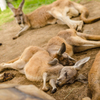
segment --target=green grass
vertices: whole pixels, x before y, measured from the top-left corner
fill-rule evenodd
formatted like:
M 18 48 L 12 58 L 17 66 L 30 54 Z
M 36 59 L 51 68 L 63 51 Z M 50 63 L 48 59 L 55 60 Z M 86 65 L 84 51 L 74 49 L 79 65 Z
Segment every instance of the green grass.
M 46 5 L 51 3 L 55 1 L 56 0 L 25 0 L 25 3 L 23 8 L 23 12 L 26 14 L 30 12 L 31 12 L 37 8 L 42 5 Z M 13 20 L 14 20 L 13 14 L 11 10 L 7 7 L 8 8 L 4 11 L 2 12 L 0 9 L 0 25 L 5 24 L 3 23 L 9 22 Z M 15 8 L 19 8 L 18 7 L 22 0 L 7 0 L 9 1 L 13 1 L 11 3 L 13 4 Z M 75 1 L 79 3 L 81 3 L 79 2 L 83 0 L 73 0 L 71 1 Z M 87 0 L 90 1 L 92 0 Z
M 54 1 L 56 0 L 25 0 L 25 5 L 24 3 L 23 11 L 25 14 L 31 12 L 40 6 L 44 4 L 47 5 L 45 4 L 49 4 L 53 2 Z M 3 23 L 9 22 L 13 20 L 14 20 L 13 14 L 11 10 L 7 7 L 7 9 L 3 11 L 0 10 L 0 25 L 5 24 Z M 14 6 L 15 8 L 19 8 L 18 7 L 21 2 L 21 0 L 19 0 L 11 2 Z M 12 0 L 7 0 L 10 1 Z
M 0 25 L 4 24 L 4 23 L 12 21 L 14 19 L 11 11 L 9 10 L 11 9 L 8 9 L 0 13 Z

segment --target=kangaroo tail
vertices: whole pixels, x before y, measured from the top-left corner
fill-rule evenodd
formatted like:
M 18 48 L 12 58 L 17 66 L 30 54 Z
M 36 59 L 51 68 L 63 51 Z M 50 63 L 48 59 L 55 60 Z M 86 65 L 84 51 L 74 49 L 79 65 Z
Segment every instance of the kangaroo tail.
M 89 14 L 90 13 L 86 10 L 87 11 L 83 11 L 80 16 L 80 18 L 85 22 L 83 23 L 89 24 L 87 23 L 92 23 L 97 21 L 100 20 L 100 17 L 92 18 L 87 19 L 89 18 L 87 18 Z

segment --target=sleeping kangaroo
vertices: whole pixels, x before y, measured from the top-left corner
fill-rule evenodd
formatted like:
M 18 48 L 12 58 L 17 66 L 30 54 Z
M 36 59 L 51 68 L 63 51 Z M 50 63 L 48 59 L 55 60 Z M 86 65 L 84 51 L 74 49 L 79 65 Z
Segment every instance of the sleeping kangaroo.
M 72 66 L 64 66 L 61 64 L 59 62 L 52 65 L 51 62 L 52 58 L 47 51 L 43 49 L 36 46 L 31 46 L 27 48 L 26 48 L 22 54 L 18 59 L 11 61 L 8 63 L 4 63 L 0 64 L 0 71 L 1 71 L 6 68 L 10 68 L 18 70 L 20 73 L 25 74 L 26 78 L 31 81 L 39 81 L 43 80 L 43 86 L 42 90 L 47 91 L 48 89 L 47 85 L 46 87 L 46 82 L 49 81 L 49 83 L 52 87 L 52 93 L 56 92 L 57 89 L 56 84 L 59 86 L 63 86 L 61 85 L 68 83 L 72 83 L 76 80 L 78 80 L 82 82 L 84 82 L 84 79 L 87 79 L 82 75 L 77 75 L 77 71 L 82 67 L 80 66 L 87 62 L 90 58 L 88 57 L 78 61 L 78 62 L 74 63 L 76 64 Z M 62 55 L 65 51 L 62 49 L 66 47 L 65 46 L 63 43 L 60 49 L 58 54 L 61 54 L 60 51 L 61 53 L 62 51 Z M 61 71 L 59 78 L 57 79 L 58 76 L 60 71 Z
M 54 23 L 60 24 L 64 24 L 68 25 L 69 28 L 79 30 L 77 31 L 81 31 L 82 30 L 83 22 L 86 23 L 91 23 L 99 20 L 100 18 L 100 17 L 89 19 L 86 18 L 89 16 L 89 12 L 88 12 L 87 8 L 82 5 L 79 4 L 72 1 L 66 0 L 59 0 L 55 1 L 51 4 L 40 7 L 31 13 L 29 14 L 24 14 L 22 10 L 25 0 L 23 0 L 17 9 L 15 8 L 14 7 L 10 2 L 7 2 L 7 3 L 9 7 L 12 11 L 14 14 L 14 16 L 17 22 L 21 27 L 21 29 L 15 37 L 12 38 L 15 39 L 19 37 L 22 33 L 30 28 L 39 28 L 45 26 L 49 24 L 56 24 Z M 80 19 L 81 19 L 80 21 L 76 21 L 71 19 L 72 17 L 76 17 L 79 16 L 80 14 Z
M 88 61 L 89 59 L 89 57 L 83 59 L 75 63 L 75 60 L 71 57 L 74 53 L 75 52 L 80 52 L 89 49 L 97 47 L 100 47 L 100 41 L 94 41 L 95 40 L 100 40 L 100 36 L 96 35 L 89 35 L 84 33 L 80 33 L 73 29 L 67 29 L 69 30 L 64 30 L 58 33 L 58 35 L 50 39 L 45 49 L 35 46 L 31 46 L 26 48 L 20 57 L 9 62 L 0 64 L 0 71 L 1 71 L 5 68 L 10 68 L 15 69 L 22 73 L 26 75 L 27 79 L 31 80 L 32 81 L 40 81 L 43 76 L 43 88 L 41 89 L 46 90 L 45 91 L 49 89 L 46 86 L 46 81 L 51 80 L 49 81 L 50 84 L 53 88 L 52 92 L 54 92 L 56 90 L 55 79 L 55 75 L 57 77 L 59 71 L 61 72 L 59 77 L 60 78 L 56 79 L 56 84 L 59 85 L 59 86 L 69 82 L 69 83 L 73 83 L 74 81 L 71 80 L 76 80 L 78 76 L 77 77 L 77 70 L 80 70 L 82 65 Z M 83 75 L 79 75 L 81 78 L 79 79 L 83 79 Z M 59 79 L 62 78 L 66 79 L 65 81 L 63 79 Z M 48 79 L 46 80 L 46 77 L 50 79 Z M 92 40 L 94 40 L 93 41 L 89 41 Z M 68 66 L 69 64 L 70 66 L 70 67 Z M 63 73 L 67 72 L 66 73 L 66 74 Z M 90 40 L 85 40 L 88 39 Z M 64 74 L 61 74 L 62 73 Z M 67 79 L 68 78 L 68 81 Z

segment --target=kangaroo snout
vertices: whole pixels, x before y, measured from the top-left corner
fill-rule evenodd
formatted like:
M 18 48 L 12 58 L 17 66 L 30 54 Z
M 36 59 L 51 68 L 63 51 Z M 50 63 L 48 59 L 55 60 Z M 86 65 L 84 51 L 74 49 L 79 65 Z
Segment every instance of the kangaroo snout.
M 60 81 L 56 81 L 56 86 L 58 87 L 62 86 L 60 84 L 62 83 Z
M 57 87 L 61 87 L 63 85 L 63 82 L 66 83 L 64 82 L 65 80 L 62 80 L 62 78 L 59 78 L 56 80 L 56 85 Z M 62 81 L 63 81 L 63 82 Z

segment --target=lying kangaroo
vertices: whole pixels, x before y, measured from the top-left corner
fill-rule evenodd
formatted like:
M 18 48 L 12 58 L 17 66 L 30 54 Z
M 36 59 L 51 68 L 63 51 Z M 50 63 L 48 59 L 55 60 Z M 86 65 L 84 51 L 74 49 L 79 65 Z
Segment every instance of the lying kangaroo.
M 4 63 L 0 64 L 0 71 L 1 71 L 5 68 L 10 68 L 18 70 L 19 72 L 25 74 L 26 78 L 31 81 L 39 81 L 43 80 L 43 86 L 42 90 L 47 91 L 48 89 L 46 85 L 46 82 L 49 81 L 49 84 L 52 86 L 53 90 L 52 88 L 52 93 L 56 92 L 57 88 L 56 89 L 55 81 L 58 86 L 61 86 L 66 83 L 72 83 L 76 80 L 82 81 L 83 83 L 84 79 L 84 76 L 82 75 L 77 75 L 77 70 L 79 70 L 83 64 L 87 62 L 89 59 L 89 57 L 83 59 L 77 62 L 76 63 L 74 66 L 64 66 L 58 62 L 53 65 L 51 64 L 50 66 L 50 60 L 51 62 L 52 58 L 47 51 L 41 48 L 35 46 L 31 46 L 31 47 L 26 48 L 20 57 L 14 61 L 14 60 L 9 63 Z M 62 49 L 66 48 L 65 47 L 65 46 L 63 43 L 62 46 L 58 52 L 61 54 L 62 54 L 66 51 Z M 58 77 L 60 70 L 61 72 L 61 73 L 58 79 L 56 78 Z M 49 65 L 48 63 L 49 61 Z M 57 79 L 57 82 L 56 80 Z
M 100 40 L 100 36 L 98 35 L 91 35 L 83 33 L 78 32 L 74 29 L 66 29 L 68 30 L 64 30 L 58 33 L 58 35 L 50 39 L 47 44 L 46 49 L 52 57 L 53 58 L 55 58 L 50 62 L 52 63 L 51 64 L 55 63 L 56 61 L 57 63 L 57 59 L 59 60 L 60 60 L 60 63 L 64 65 L 68 65 L 72 64 L 73 65 L 75 60 L 72 58 L 70 57 L 76 52 L 80 52 L 93 48 L 100 47 L 100 41 L 96 41 L 99 40 Z M 58 52 L 60 47 L 62 43 L 64 43 L 66 47 L 66 49 L 64 53 L 61 55 L 60 53 L 62 52 L 60 52 L 58 56 L 57 52 Z M 55 57 L 56 58 L 57 58 L 56 60 Z
M 58 36 L 51 38 L 46 47 L 46 50 L 43 49 L 39 47 L 33 46 L 26 48 L 25 50 L 20 57 L 14 60 L 9 62 L 10 63 L 5 63 L 0 65 L 0 71 L 5 68 L 12 68 L 17 70 L 26 75 L 27 79 L 31 80 L 32 81 L 40 80 L 42 75 L 43 75 L 44 84 L 43 89 L 44 90 L 48 90 L 46 86 L 46 79 L 47 73 L 55 71 L 59 72 L 63 67 L 64 67 L 66 71 L 66 69 L 64 66 L 70 65 L 71 62 L 73 67 L 70 67 L 70 70 L 68 66 L 67 68 L 70 72 L 74 72 L 72 73 L 72 77 L 70 78 L 73 78 L 77 73 L 76 72 L 78 71 L 70 71 L 72 69 L 73 70 L 73 68 L 79 70 L 80 67 L 75 67 L 77 64 L 73 65 L 73 60 L 70 56 L 72 56 L 74 52 L 80 52 L 89 49 L 97 47 L 100 47 L 100 41 L 90 41 L 85 39 L 96 40 L 100 40 L 100 36 L 96 35 L 90 35 L 83 33 L 79 33 L 73 29 L 67 29 L 69 30 L 64 30 L 58 33 Z M 53 83 L 54 85 L 54 80 L 52 80 L 50 81 L 51 87 Z M 54 87 L 52 91 L 56 90 L 55 87 L 57 86 L 53 85 L 53 87 Z M 52 74 L 50 74 L 50 76 L 55 76 Z M 88 59 L 90 58 L 86 58 L 85 61 Z M 60 84 L 58 81 L 57 84 Z M 76 74 L 73 74 L 75 72 Z M 84 62 L 83 59 L 82 61 Z M 70 62 L 68 63 L 66 62 Z M 23 70 L 24 68 L 24 72 Z M 49 78 L 51 79 L 53 78 Z M 57 73 L 56 74 L 57 76 Z
M 30 28 L 39 28 L 45 26 L 49 24 L 56 24 L 54 23 L 62 24 L 60 23 L 65 24 L 69 26 L 69 28 L 75 29 L 79 31 L 81 31 L 82 30 L 83 22 L 86 23 L 91 23 L 99 20 L 100 18 L 100 17 L 89 19 L 87 19 L 87 18 L 89 14 L 89 13 L 86 7 L 83 6 L 79 4 L 72 1 L 66 0 L 58 0 L 54 2 L 51 4 L 44 6 L 40 7 L 31 13 L 26 15 L 26 14 L 23 13 L 22 8 L 24 4 L 24 1 L 26 0 L 23 0 L 17 9 L 15 9 L 13 5 L 9 2 L 7 2 L 7 3 L 9 7 L 12 11 L 14 14 L 14 16 L 17 22 L 21 27 L 22 28 L 15 37 L 12 38 L 15 39 L 19 37 L 22 33 Z M 76 17 L 80 15 L 78 14 L 80 14 L 81 21 L 76 21 L 71 19 L 72 17 Z
M 92 100 L 100 100 L 100 50 L 98 54 L 97 54 L 93 64 L 88 75 L 88 82 L 89 88 L 91 92 L 92 96 Z M 85 100 L 89 100 L 87 99 L 82 99 Z

